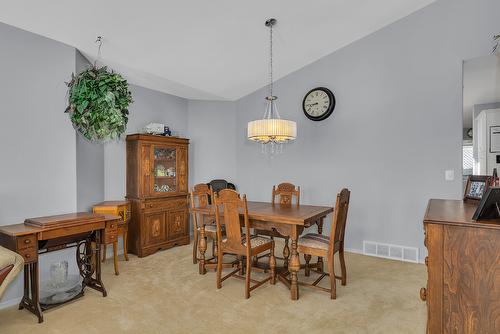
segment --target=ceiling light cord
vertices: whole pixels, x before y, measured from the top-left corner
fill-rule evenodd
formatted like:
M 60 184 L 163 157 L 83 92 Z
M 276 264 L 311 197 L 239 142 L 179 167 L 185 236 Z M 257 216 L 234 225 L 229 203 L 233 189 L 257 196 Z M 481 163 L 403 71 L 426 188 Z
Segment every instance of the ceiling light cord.
M 270 74 L 269 76 L 270 80 L 270 96 L 273 96 L 273 25 L 272 23 L 269 25 L 270 29 L 270 62 L 269 66 Z
M 99 60 L 101 60 L 101 48 L 103 43 L 103 39 L 102 36 L 97 36 L 97 40 L 96 38 L 95 43 L 98 46 L 98 50 L 96 59 L 94 63 L 94 67 L 96 67 Z

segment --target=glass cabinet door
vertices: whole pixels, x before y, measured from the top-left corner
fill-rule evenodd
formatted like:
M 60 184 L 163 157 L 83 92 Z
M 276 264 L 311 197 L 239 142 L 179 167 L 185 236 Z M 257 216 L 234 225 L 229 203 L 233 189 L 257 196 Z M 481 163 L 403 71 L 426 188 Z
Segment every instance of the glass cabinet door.
M 159 195 L 167 193 L 177 192 L 177 163 L 176 148 L 161 146 L 153 146 L 153 154 L 152 161 L 153 159 L 152 182 L 152 194 Z

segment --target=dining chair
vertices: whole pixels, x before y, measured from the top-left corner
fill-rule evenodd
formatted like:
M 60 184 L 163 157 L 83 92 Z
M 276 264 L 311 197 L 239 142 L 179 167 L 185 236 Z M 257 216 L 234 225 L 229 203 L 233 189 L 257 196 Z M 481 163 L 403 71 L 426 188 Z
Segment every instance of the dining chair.
M 212 240 L 212 256 L 215 256 L 214 248 L 216 243 L 216 238 L 217 236 L 214 216 L 198 215 L 196 212 L 192 211 L 192 218 L 194 230 L 193 252 L 192 256 L 194 265 L 198 262 L 198 243 L 202 242 L 206 248 L 206 236 Z M 208 185 L 202 183 L 194 186 L 190 196 L 191 208 L 194 209 L 197 207 L 203 208 L 209 206 L 209 198 L 214 195 Z M 200 226 L 204 226 L 203 231 Z M 203 236 L 201 236 L 202 232 L 203 232 Z
M 212 180 L 208 183 L 207 184 L 214 193 L 218 193 L 220 190 L 225 189 L 229 189 L 236 190 L 236 188 L 234 184 L 227 181 L 223 179 L 216 179 Z
M 312 256 L 324 257 L 327 259 L 328 273 L 321 271 L 319 278 L 315 280 L 311 285 L 300 281 L 299 284 L 316 288 L 323 291 L 330 292 L 331 299 L 336 299 L 336 279 L 340 279 L 343 286 L 347 284 L 347 277 L 344 253 L 344 240 L 350 195 L 350 191 L 345 188 L 337 195 L 336 202 L 333 214 L 330 236 L 325 236 L 321 234 L 309 233 L 304 236 L 299 238 L 298 243 L 298 250 L 299 254 L 304 254 L 304 258 L 306 262 L 304 266 L 306 277 L 310 274 L 309 262 Z M 338 252 L 339 254 L 341 269 L 341 277 L 335 276 L 334 263 L 334 254 Z M 330 290 L 317 285 L 325 276 L 329 276 L 330 280 Z
M 295 198 L 295 205 L 300 206 L 300 186 L 298 187 L 290 183 L 285 183 L 281 183 L 277 186 L 273 186 L 272 193 L 272 201 L 273 207 L 276 203 L 276 199 L 279 198 L 279 205 L 284 206 L 292 206 Z M 275 230 L 264 230 L 256 229 L 253 234 L 267 236 L 274 240 L 275 237 L 279 238 L 283 238 L 285 241 L 285 245 L 283 249 L 283 258 L 275 257 L 284 261 L 284 266 L 287 267 L 288 263 L 288 259 L 290 255 L 289 242 L 289 236 L 284 236 Z M 262 255 L 264 256 L 254 258 L 254 264 L 262 257 L 267 255 Z
M 242 200 L 236 191 L 228 189 L 224 189 L 214 196 L 216 222 L 217 228 L 217 241 L 218 245 L 217 249 L 218 255 L 217 272 L 216 285 L 219 290 L 222 286 L 222 282 L 232 276 L 239 278 L 244 278 L 236 273 L 243 273 L 242 257 L 246 257 L 245 284 L 245 298 L 249 298 L 251 291 L 268 281 L 274 285 L 276 281 L 276 260 L 274 256 L 274 241 L 268 238 L 250 234 L 250 226 L 246 196 L 244 194 Z M 270 251 L 269 264 L 271 273 L 268 277 L 260 281 L 255 280 L 251 278 L 252 267 L 251 262 L 252 257 L 266 251 Z M 224 254 L 232 254 L 237 255 L 240 259 L 237 268 L 222 278 L 222 259 Z M 240 217 L 240 212 L 243 212 L 243 223 L 244 233 L 242 233 L 242 229 Z M 221 235 L 224 227 L 227 236 Z M 252 287 L 250 283 L 255 283 Z

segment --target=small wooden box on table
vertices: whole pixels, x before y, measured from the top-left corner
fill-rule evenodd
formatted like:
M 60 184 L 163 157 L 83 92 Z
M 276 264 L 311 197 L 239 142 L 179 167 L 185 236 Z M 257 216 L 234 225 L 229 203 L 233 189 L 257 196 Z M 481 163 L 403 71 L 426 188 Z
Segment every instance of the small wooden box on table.
M 24 224 L 9 225 L 0 227 L 0 245 L 21 255 L 25 259 L 24 274 L 24 294 L 18 309 L 25 308 L 37 316 L 40 323 L 44 321 L 42 311 L 60 305 L 41 305 L 39 301 L 39 276 L 38 259 L 40 254 L 76 246 L 76 256 L 78 268 L 83 279 L 81 292 L 71 300 L 83 296 L 85 287 L 90 287 L 102 293 L 105 298 L 107 294 L 101 279 L 101 271 L 100 262 L 93 259 L 100 259 L 100 247 L 102 235 L 109 234 L 112 225 L 116 226 L 121 219 L 119 216 L 104 215 L 85 213 L 73 213 L 69 214 L 27 219 Z
M 105 201 L 93 206 L 93 212 L 99 214 L 108 214 L 122 217 L 121 220 L 117 225 L 112 223 L 106 231 L 110 233 L 105 233 L 102 243 L 103 243 L 102 261 L 106 261 L 106 244 L 113 244 L 113 254 L 115 274 L 119 276 L 117 252 L 118 237 L 123 236 L 123 249 L 125 260 L 128 261 L 127 245 L 128 233 L 128 226 L 130 219 L 131 210 L 129 201 Z
M 127 135 L 127 199 L 131 202 L 132 214 L 129 229 L 128 245 L 130 252 L 142 257 L 152 254 L 159 250 L 181 245 L 189 244 L 188 185 L 188 139 L 141 134 Z
M 500 333 L 500 219 L 475 221 L 472 217 L 478 205 L 478 201 L 448 200 L 430 199 L 424 219 L 425 244 L 428 250 L 428 256 L 425 260 L 428 271 L 427 287 L 421 289 L 420 294 L 422 300 L 426 301 L 428 314 L 427 319 L 427 333 L 431 334 L 444 333 Z

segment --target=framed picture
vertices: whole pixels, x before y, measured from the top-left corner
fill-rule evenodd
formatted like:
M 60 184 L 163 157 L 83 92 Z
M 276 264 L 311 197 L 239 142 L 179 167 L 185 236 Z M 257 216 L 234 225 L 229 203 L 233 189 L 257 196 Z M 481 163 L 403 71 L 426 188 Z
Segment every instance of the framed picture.
M 464 195 L 464 200 L 481 200 L 483 196 L 486 192 L 491 184 L 491 176 L 479 175 L 472 175 L 468 177 Z
M 490 153 L 499 153 L 500 151 L 500 126 L 490 126 Z
M 493 187 L 488 189 L 479 203 L 475 212 L 472 218 L 474 220 L 496 219 L 500 218 L 500 187 Z

